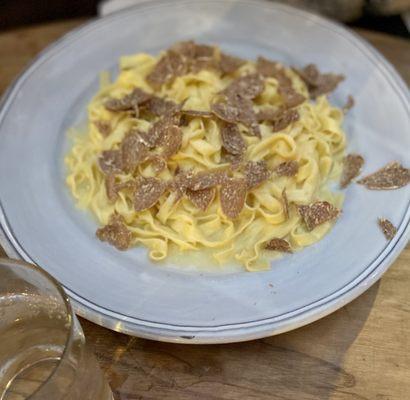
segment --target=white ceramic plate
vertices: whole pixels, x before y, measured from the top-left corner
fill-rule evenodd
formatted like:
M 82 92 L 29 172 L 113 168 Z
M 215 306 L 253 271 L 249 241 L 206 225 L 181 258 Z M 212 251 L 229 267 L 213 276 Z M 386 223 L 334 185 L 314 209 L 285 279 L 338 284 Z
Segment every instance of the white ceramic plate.
M 87 214 L 76 210 L 64 182 L 63 154 L 67 151 L 66 129 L 85 120 L 85 107 L 98 87 L 98 73 L 102 70 L 114 70 L 120 55 L 144 51 L 155 53 L 179 40 L 193 38 L 199 41 L 220 44 L 224 50 L 248 58 L 262 55 L 294 65 L 316 62 L 324 71 L 343 72 L 348 78 L 331 98 L 335 104 L 342 105 L 349 93 L 354 94 L 357 105 L 348 116 L 345 125 L 349 140 L 349 149 L 364 154 L 366 161 L 364 173 L 371 172 L 395 159 L 409 165 L 410 134 L 409 93 L 403 81 L 383 57 L 366 43 L 342 27 L 319 17 L 274 3 L 255 1 L 184 1 L 150 1 L 136 7 L 90 23 L 66 36 L 43 52 L 15 83 L 3 100 L 0 117 L 0 217 L 4 235 L 3 244 L 9 253 L 42 266 L 62 283 L 73 301 L 77 313 L 97 323 L 118 331 L 159 340 L 203 343 L 240 341 L 275 334 L 296 328 L 330 313 L 355 298 L 378 279 L 398 255 L 408 240 L 410 186 L 394 191 L 369 191 L 355 184 L 348 187 L 343 215 L 334 228 L 322 241 L 298 253 L 274 262 L 271 271 L 258 273 L 234 272 L 220 274 L 198 273 L 159 267 L 149 263 L 143 248 L 119 252 L 95 239 L 96 224 Z M 396 237 L 388 244 L 377 226 L 376 219 L 382 215 L 388 218 L 399 228 Z

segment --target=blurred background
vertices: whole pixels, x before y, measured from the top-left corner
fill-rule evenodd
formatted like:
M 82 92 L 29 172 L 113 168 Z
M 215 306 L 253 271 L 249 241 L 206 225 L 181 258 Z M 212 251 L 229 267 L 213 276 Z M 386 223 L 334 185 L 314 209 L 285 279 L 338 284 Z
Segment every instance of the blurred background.
M 383 32 L 403 37 L 410 38 L 410 0 L 281 0 L 280 2 L 289 4 L 322 14 L 355 27 L 360 27 Z M 25 25 L 42 23 L 50 21 L 82 17 L 90 17 L 109 13 L 142 1 L 142 0 L 55 0 L 50 1 L 42 0 L 0 0 L 0 30 L 6 30 Z

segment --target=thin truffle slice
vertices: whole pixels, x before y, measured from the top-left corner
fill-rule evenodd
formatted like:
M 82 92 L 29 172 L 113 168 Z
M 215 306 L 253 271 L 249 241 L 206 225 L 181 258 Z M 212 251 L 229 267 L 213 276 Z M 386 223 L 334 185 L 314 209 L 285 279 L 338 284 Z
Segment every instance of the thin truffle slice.
M 195 191 L 188 189 L 186 189 L 185 193 L 186 195 L 193 204 L 198 208 L 204 211 L 207 209 L 213 200 L 215 196 L 216 190 L 215 188 L 206 188 L 208 189 L 204 189 Z
M 397 230 L 395 226 L 387 219 L 383 218 L 379 218 L 378 221 L 379 226 L 387 240 L 391 241 L 397 232 Z
M 213 46 L 202 44 L 195 44 L 195 51 L 194 58 L 198 59 L 211 58 L 214 56 L 215 51 L 215 47 Z
M 114 98 L 107 100 L 104 104 L 104 105 L 107 110 L 115 112 L 120 111 L 126 111 L 132 108 L 132 106 L 129 102 L 127 97 L 120 99 L 114 99 Z
M 108 199 L 112 202 L 115 202 L 118 198 L 118 193 L 122 190 L 127 189 L 133 191 L 135 190 L 135 185 L 136 185 L 134 180 L 129 180 L 125 182 L 116 183 L 116 179 L 115 175 L 111 174 L 106 176 L 105 181 L 106 191 Z
M 237 57 L 232 56 L 222 53 L 220 55 L 219 67 L 220 71 L 224 74 L 229 74 L 234 72 L 246 62 L 246 61 Z
M 280 86 L 279 88 L 279 92 L 284 100 L 284 104 L 285 108 L 293 108 L 298 106 L 303 103 L 306 99 L 303 95 L 299 93 L 291 86 Z
M 257 120 L 261 122 L 264 121 L 271 121 L 277 119 L 278 115 L 284 111 L 282 109 L 276 110 L 272 108 L 264 108 L 256 113 Z
M 278 63 L 270 61 L 260 56 L 257 60 L 257 64 L 256 68 L 259 73 L 266 77 L 272 77 L 277 80 L 279 85 L 278 90 L 283 99 L 285 108 L 293 108 L 303 103 L 307 99 L 299 93 L 292 87 L 292 83 L 291 79 L 287 76 L 284 68 Z
M 124 172 L 129 173 L 133 173 L 135 169 L 138 165 L 144 161 L 148 154 L 148 150 L 146 146 L 140 136 L 136 133 L 129 133 L 123 140 L 121 144 L 122 160 L 122 168 Z
M 269 170 L 265 161 L 262 160 L 257 162 L 253 161 L 248 161 L 245 166 L 244 170 L 245 178 L 248 191 L 256 187 L 269 178 L 272 172 Z
M 194 176 L 194 172 L 190 169 L 191 170 L 180 170 L 178 166 L 177 169 L 175 173 L 175 176 L 170 186 L 170 189 L 173 190 L 177 191 L 178 195 L 178 197 L 180 197 L 185 193 L 189 186 L 192 178 Z
M 215 171 L 209 170 L 211 171 L 202 171 L 195 174 L 188 178 L 187 188 L 195 191 L 210 188 L 219 185 L 223 183 L 227 180 L 227 175 L 225 170 L 213 170 Z
M 174 113 L 179 111 L 180 105 L 170 100 L 167 100 L 156 96 L 152 96 L 151 98 L 146 101 L 143 105 L 144 109 L 153 114 L 157 116 L 162 116 L 170 114 L 174 114 Z
M 198 44 L 193 41 L 186 41 L 178 43 L 171 48 L 171 51 L 179 54 L 183 57 L 185 64 L 186 62 L 187 71 L 196 72 L 200 71 L 201 69 L 205 69 L 214 68 L 216 64 L 216 61 L 214 57 L 215 51 L 215 47 L 207 45 L 202 44 Z
M 277 119 L 273 120 L 272 123 L 272 128 L 273 132 L 278 132 L 286 128 L 291 124 L 299 120 L 299 113 L 295 110 L 287 110 L 280 114 Z
M 279 88 L 291 88 L 292 86 L 292 82 L 290 78 L 287 75 L 284 68 L 282 67 L 278 67 L 275 72 L 272 76 L 278 81 Z
M 119 183 L 116 184 L 117 193 L 118 192 L 126 189 L 132 191 L 133 193 L 136 187 L 136 181 L 133 179 L 123 182 Z
M 164 170 L 167 166 L 167 162 L 166 161 L 161 155 L 156 154 L 152 154 L 148 156 L 145 161 L 151 164 L 155 173 L 157 173 L 157 174 Z
M 319 96 L 333 91 L 337 87 L 339 83 L 345 79 L 344 75 L 340 75 L 329 73 L 322 74 L 314 64 L 310 64 L 300 70 L 295 70 L 307 86 L 309 91 L 310 97 L 314 99 Z
M 166 183 L 156 178 L 151 177 L 147 178 L 141 177 L 138 182 L 136 189 L 134 193 L 134 207 L 135 211 L 141 211 L 149 208 L 153 206 L 158 200 L 165 191 L 167 187 Z
M 318 201 L 309 205 L 304 205 L 298 206 L 298 210 L 304 221 L 308 230 L 311 231 L 316 227 L 326 222 L 334 219 L 338 217 L 341 211 L 335 207 L 331 204 L 326 201 Z
M 177 53 L 186 59 L 194 58 L 195 56 L 196 48 L 196 44 L 194 41 L 190 40 L 188 41 L 184 41 L 178 42 L 173 45 L 170 50 L 175 53 Z
M 143 139 L 144 143 L 149 147 L 152 148 L 159 144 L 166 132 L 174 126 L 179 124 L 180 118 L 181 117 L 177 114 L 173 115 L 166 115 L 161 118 L 152 125 L 148 132 L 140 135 Z
M 220 133 L 221 135 L 222 145 L 227 152 L 233 155 L 239 155 L 243 154 L 246 149 L 246 143 L 241 134 L 237 125 L 235 124 L 223 123 L 225 124 L 221 124 Z
M 129 96 L 131 97 L 133 101 L 139 103 L 137 104 L 141 104 L 148 100 L 152 97 L 152 95 L 139 88 L 135 88 L 131 93 Z
M 199 117 L 208 118 L 212 118 L 213 115 L 212 112 L 208 111 L 192 110 L 189 109 L 185 110 L 181 110 L 181 113 L 188 116 L 193 117 Z
M 227 96 L 228 98 L 232 98 L 238 96 L 248 99 L 252 99 L 256 97 L 263 92 L 264 88 L 264 82 L 260 74 L 254 73 L 252 74 L 245 75 L 234 80 L 228 87 L 224 89 L 221 93 Z
M 289 204 L 286 191 L 286 188 L 284 188 L 282 192 L 282 198 L 283 210 L 285 217 L 286 220 L 288 220 L 290 216 L 289 211 Z
M 110 174 L 105 177 L 105 182 L 106 192 L 108 199 L 112 202 L 114 202 L 118 197 L 118 193 L 116 185 L 115 175 L 114 174 Z
M 238 108 L 234 105 L 227 103 L 223 103 L 219 102 L 211 105 L 212 112 L 220 119 L 226 122 L 233 123 L 234 123 L 238 122 L 239 118 L 239 113 L 240 115 Z
M 181 55 L 187 59 L 204 58 L 208 58 L 213 57 L 215 49 L 213 46 L 206 45 L 202 44 L 198 44 L 191 40 L 189 41 L 183 41 L 179 42 L 172 46 L 170 50 Z
M 292 83 L 290 78 L 286 74 L 284 68 L 278 63 L 267 59 L 263 57 L 258 57 L 257 61 L 256 68 L 259 73 L 265 77 L 271 77 L 275 78 L 278 82 L 279 86 L 291 86 Z
M 161 58 L 146 79 L 151 86 L 158 88 L 162 85 L 170 81 L 176 77 L 183 75 L 191 71 L 196 72 L 202 69 L 209 68 L 213 68 L 216 66 L 215 53 L 215 48 L 211 46 L 197 44 L 192 41 L 187 41 L 178 43 L 168 50 L 166 54 Z
M 103 137 L 107 137 L 111 132 L 112 131 L 111 124 L 107 121 L 102 120 L 98 120 L 93 122 L 97 129 L 101 134 Z
M 299 114 L 297 110 L 281 108 L 277 110 L 269 109 L 265 109 L 258 112 L 256 116 L 259 121 L 270 121 L 272 124 L 272 131 L 276 132 L 280 131 L 284 129 L 292 123 L 297 121 L 299 118 Z
M 374 173 L 367 176 L 358 181 L 359 184 L 366 186 L 366 188 L 373 190 L 388 190 L 397 189 L 405 186 L 410 183 L 410 169 L 403 167 L 400 163 L 396 162 L 391 162 L 384 167 L 380 169 Z
M 240 154 L 232 154 L 228 152 L 222 147 L 221 156 L 221 163 L 228 163 L 232 164 L 230 166 L 231 170 L 237 170 L 241 165 L 244 159 L 244 153 Z
M 96 231 L 96 235 L 101 241 L 106 242 L 114 246 L 119 250 L 125 250 L 129 248 L 131 244 L 132 240 L 132 234 L 127 228 L 124 221 L 123 217 L 117 214 L 112 215 L 108 224 L 102 228 L 100 228 Z
M 290 244 L 287 240 L 279 238 L 273 238 L 266 243 L 265 249 L 273 251 L 277 251 L 281 252 L 292 253 L 292 250 Z
M 226 122 L 233 123 L 242 123 L 248 128 L 250 133 L 255 136 L 261 137 L 260 130 L 256 115 L 253 109 L 252 101 L 246 98 L 238 96 L 234 97 L 230 97 L 226 103 L 220 102 L 212 104 L 211 109 L 214 114 L 220 119 Z
M 256 65 L 256 69 L 258 73 L 265 77 L 274 77 L 279 67 L 279 63 L 272 61 L 269 60 L 263 57 L 258 57 Z
M 364 164 L 364 159 L 361 155 L 357 154 L 349 154 L 344 158 L 343 165 L 343 170 L 340 182 L 340 187 L 343 188 L 347 187 L 351 182 L 351 181 L 359 175 Z
M 244 207 L 247 191 L 247 184 L 245 179 L 241 178 L 232 178 L 226 180 L 221 187 L 220 192 L 220 197 L 221 207 L 223 212 L 228 218 L 233 219 L 237 218 Z
M 146 78 L 147 81 L 152 87 L 157 88 L 161 87 L 164 84 L 178 76 L 183 75 L 187 73 L 187 62 L 186 57 L 175 51 L 170 50 L 159 60 L 153 69 Z
M 139 88 L 135 88 L 131 93 L 123 97 L 118 99 L 112 98 L 107 100 L 104 104 L 106 109 L 113 112 L 134 110 L 137 115 L 138 113 L 138 105 L 148 100 L 152 96 Z
M 194 59 L 189 60 L 189 64 L 188 68 L 190 72 L 196 73 L 202 70 L 207 69 L 216 69 L 217 67 L 217 63 L 214 57 L 210 57 L 198 57 Z
M 299 167 L 299 163 L 294 160 L 290 160 L 292 161 L 287 161 L 280 164 L 275 168 L 275 173 L 279 176 L 284 176 L 291 177 L 296 175 L 298 171 Z
M 352 108 L 354 107 L 355 103 L 354 97 L 352 95 L 348 95 L 346 102 L 342 109 L 345 114 Z
M 251 100 L 246 98 L 237 97 L 235 101 L 236 107 L 238 108 L 239 112 L 238 122 L 243 123 L 248 129 L 251 135 L 261 138 L 261 134 L 259 125 L 257 119 L 256 115 L 253 109 L 253 105 Z
M 163 148 L 161 155 L 165 158 L 169 158 L 178 152 L 181 146 L 182 142 L 182 130 L 178 126 L 174 125 L 167 129 L 160 139 L 159 144 Z
M 106 150 L 108 151 L 103 151 L 101 155 L 98 160 L 99 165 L 101 170 L 106 174 L 110 174 L 121 173 L 123 168 L 122 153 L 118 150 Z

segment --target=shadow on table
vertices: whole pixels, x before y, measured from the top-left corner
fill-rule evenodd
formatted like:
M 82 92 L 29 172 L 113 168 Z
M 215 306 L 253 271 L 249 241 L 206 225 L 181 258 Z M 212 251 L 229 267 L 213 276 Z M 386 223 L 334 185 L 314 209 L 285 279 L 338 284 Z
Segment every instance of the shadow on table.
M 347 306 L 322 320 L 292 332 L 264 339 L 241 343 L 221 345 L 182 345 L 162 343 L 135 338 L 109 331 L 83 320 L 81 321 L 88 339 L 94 346 L 98 358 L 107 374 L 114 392 L 118 400 L 150 399 L 251 399 L 328 400 L 333 392 L 337 392 L 337 399 L 352 399 L 349 390 L 355 386 L 355 377 L 340 367 L 346 352 L 359 334 L 369 314 L 379 287 L 378 282 L 363 295 Z

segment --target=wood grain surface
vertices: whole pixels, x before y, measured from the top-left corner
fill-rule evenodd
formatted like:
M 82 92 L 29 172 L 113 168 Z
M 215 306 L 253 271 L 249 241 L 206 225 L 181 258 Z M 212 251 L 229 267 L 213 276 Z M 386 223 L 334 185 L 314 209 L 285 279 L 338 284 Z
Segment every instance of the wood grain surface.
M 410 398 L 410 247 L 408 246 L 381 280 L 356 300 L 333 314 L 317 322 L 292 332 L 260 340 L 237 344 L 204 346 L 167 344 L 134 338 L 105 329 L 87 321 L 81 320 L 88 342 L 92 345 L 118 399 L 125 400 L 149 399 L 180 400 L 254 399 L 293 400 L 405 400 Z M 4 90 L 32 57 L 48 44 L 83 21 L 76 20 L 16 30 L 0 34 L 0 92 Z M 377 33 L 358 30 L 359 34 L 381 51 L 395 66 L 409 84 L 410 81 L 410 42 Z

